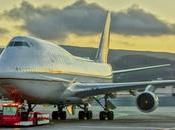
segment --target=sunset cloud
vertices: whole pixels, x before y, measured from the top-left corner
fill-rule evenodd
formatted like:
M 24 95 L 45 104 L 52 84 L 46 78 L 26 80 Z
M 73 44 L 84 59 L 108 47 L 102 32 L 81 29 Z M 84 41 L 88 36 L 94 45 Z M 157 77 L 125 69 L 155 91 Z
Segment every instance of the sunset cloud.
M 0 27 L 0 36 L 8 33 L 9 31 L 6 29 Z
M 54 8 L 50 6 L 35 7 L 35 6 L 31 4 L 24 0 L 19 7 L 16 7 L 9 10 L 4 11 L 3 15 L 13 20 L 21 20 L 25 23 L 19 27 L 26 31 L 30 34 L 41 38 L 50 40 L 65 39 L 70 34 L 76 34 L 80 36 L 87 35 L 91 35 L 95 34 L 100 33 L 103 27 L 104 22 L 106 13 L 106 10 L 102 7 L 95 3 L 90 3 L 90 4 L 82 0 L 80 0 L 62 9 Z M 135 5 L 125 10 L 122 10 L 118 12 L 112 12 L 112 24 L 111 28 L 112 33 L 123 35 L 140 36 L 150 36 L 171 35 L 175 35 L 175 25 L 164 21 L 160 19 L 152 13 L 146 11 L 137 5 Z

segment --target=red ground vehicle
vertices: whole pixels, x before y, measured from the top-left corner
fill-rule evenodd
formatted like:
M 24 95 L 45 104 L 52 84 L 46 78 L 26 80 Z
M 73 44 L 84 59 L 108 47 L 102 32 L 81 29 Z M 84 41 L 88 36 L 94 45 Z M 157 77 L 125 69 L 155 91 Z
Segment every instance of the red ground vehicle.
M 13 103 L 7 103 L 2 104 L 2 109 L 0 115 L 0 126 L 33 126 L 47 124 L 49 123 L 49 114 L 47 114 L 39 112 L 28 112 L 23 109 L 22 109 L 21 105 Z

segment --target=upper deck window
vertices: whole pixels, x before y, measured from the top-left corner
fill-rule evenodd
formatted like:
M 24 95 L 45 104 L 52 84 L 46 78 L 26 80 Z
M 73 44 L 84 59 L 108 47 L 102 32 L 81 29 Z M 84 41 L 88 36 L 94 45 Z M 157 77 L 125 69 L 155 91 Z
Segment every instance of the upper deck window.
M 30 47 L 31 46 L 28 42 L 22 41 L 11 41 L 8 46 L 11 47 L 20 47 L 18 46 Z

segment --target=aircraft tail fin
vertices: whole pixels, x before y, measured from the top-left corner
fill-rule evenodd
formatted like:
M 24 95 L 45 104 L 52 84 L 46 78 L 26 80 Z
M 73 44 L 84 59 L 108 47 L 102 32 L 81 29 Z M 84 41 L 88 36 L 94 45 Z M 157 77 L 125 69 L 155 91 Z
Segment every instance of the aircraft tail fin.
M 103 31 L 101 35 L 101 37 L 98 50 L 96 56 L 96 61 L 102 63 L 107 63 L 108 53 L 109 49 L 110 37 L 110 29 L 111 17 L 111 13 L 108 11 L 107 13 L 105 25 Z

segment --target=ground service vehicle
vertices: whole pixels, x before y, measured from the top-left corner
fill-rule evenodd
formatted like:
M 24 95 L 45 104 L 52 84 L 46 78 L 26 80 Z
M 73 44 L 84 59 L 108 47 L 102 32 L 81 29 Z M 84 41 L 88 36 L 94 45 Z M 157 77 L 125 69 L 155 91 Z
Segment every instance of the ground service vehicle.
M 13 126 L 11 127 L 16 126 L 34 126 L 48 124 L 49 122 L 49 114 L 38 112 L 29 112 L 25 110 L 22 106 L 22 105 L 15 103 L 5 103 L 1 105 L 2 109 L 0 115 L 0 126 Z

